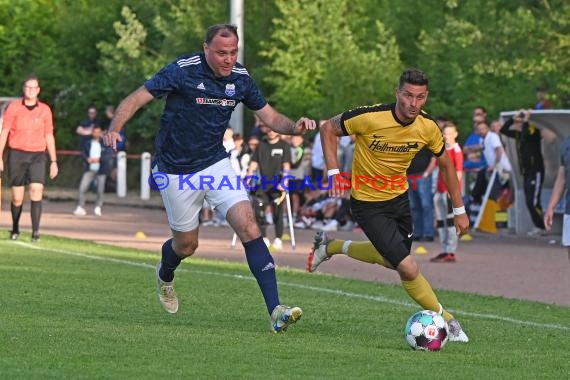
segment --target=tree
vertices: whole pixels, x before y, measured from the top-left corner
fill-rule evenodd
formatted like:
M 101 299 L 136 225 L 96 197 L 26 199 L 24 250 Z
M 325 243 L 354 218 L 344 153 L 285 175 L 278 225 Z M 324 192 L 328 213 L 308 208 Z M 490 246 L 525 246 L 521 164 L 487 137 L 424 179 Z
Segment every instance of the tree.
M 201 50 L 206 27 L 221 17 L 224 8 L 218 3 L 206 3 L 195 0 L 185 0 L 174 3 L 165 1 L 149 4 L 143 2 L 138 10 L 125 6 L 121 10 L 121 21 L 117 21 L 112 25 L 116 35 L 112 39 L 100 42 L 97 46 L 102 55 L 100 63 L 108 78 L 104 90 L 108 98 L 121 99 L 143 83 L 145 79 L 150 77 L 162 67 L 183 54 Z M 163 103 L 154 102 L 143 110 L 128 125 L 130 135 L 141 136 L 141 143 L 148 145 L 149 138 L 156 133 Z M 140 19 L 139 14 L 144 15 L 144 19 Z
M 374 26 L 376 32 L 374 50 L 362 49 L 357 42 L 346 16 L 348 0 L 324 1 L 297 0 L 293 1 L 277 0 L 276 3 L 281 15 L 273 20 L 274 29 L 270 39 L 267 43 L 262 44 L 263 50 L 261 54 L 272 61 L 272 65 L 265 70 L 266 80 L 274 90 L 270 98 L 283 112 L 293 115 L 307 114 L 316 117 L 328 117 L 358 105 L 376 103 L 382 101 L 391 101 L 398 76 L 402 68 L 397 44 L 392 33 L 379 20 Z
M 569 30 L 570 6 L 564 1 L 518 2 L 504 0 L 498 2 L 478 1 L 452 2 L 443 16 L 439 29 L 421 33 L 418 44 L 421 54 L 420 64 L 432 77 L 430 100 L 430 109 L 435 109 L 458 122 L 464 132 L 470 132 L 471 123 L 470 116 L 471 110 L 478 105 L 485 105 L 491 118 L 497 117 L 500 111 L 531 107 L 535 100 L 535 87 L 548 84 L 558 99 L 559 106 L 568 105 L 569 95 Z M 486 11 L 483 18 L 480 11 L 483 7 Z

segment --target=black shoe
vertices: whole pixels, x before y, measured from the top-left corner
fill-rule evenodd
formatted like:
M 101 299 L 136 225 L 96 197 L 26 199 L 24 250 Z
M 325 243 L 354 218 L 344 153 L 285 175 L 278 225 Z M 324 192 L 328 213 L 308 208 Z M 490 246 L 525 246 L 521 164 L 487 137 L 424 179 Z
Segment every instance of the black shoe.
M 413 241 L 418 242 L 422 240 L 423 239 L 419 236 L 414 235 L 412 239 Z
M 10 239 L 13 240 L 18 240 L 19 236 L 19 232 L 11 232 Z
M 34 244 L 35 243 L 40 241 L 40 237 L 39 233 L 34 233 L 31 240 Z

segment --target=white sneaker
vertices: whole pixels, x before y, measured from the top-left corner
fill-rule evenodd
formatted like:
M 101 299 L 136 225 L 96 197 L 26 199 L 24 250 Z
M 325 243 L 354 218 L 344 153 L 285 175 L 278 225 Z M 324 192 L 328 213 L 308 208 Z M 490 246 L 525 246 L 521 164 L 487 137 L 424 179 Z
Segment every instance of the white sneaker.
M 449 331 L 449 341 L 456 342 L 469 342 L 469 339 L 465 333 L 457 320 L 458 319 L 452 319 L 447 322 L 448 323 Z
M 330 259 L 330 256 L 327 255 L 326 249 L 327 245 L 331 239 L 328 239 L 324 231 L 320 231 L 316 233 L 313 242 L 313 246 L 311 250 L 308 258 L 307 267 L 307 271 L 311 273 L 314 272 L 321 263 Z
M 87 215 L 86 211 L 83 207 L 79 206 L 77 206 L 75 210 L 73 212 L 74 215 L 79 216 L 83 216 Z
M 272 245 L 275 249 L 280 250 L 283 248 L 282 244 L 282 240 L 279 238 L 275 238 L 272 244 Z
M 94 214 L 97 216 L 101 216 L 102 214 L 101 209 L 102 208 L 98 206 L 94 208 Z
M 294 227 L 298 229 L 305 229 L 307 228 L 307 224 L 306 226 L 305 222 L 301 221 L 298 221 L 294 223 Z
M 328 232 L 333 231 L 337 231 L 338 229 L 338 221 L 333 219 L 333 220 L 330 221 L 321 228 L 322 231 L 326 231 Z
M 161 263 L 159 262 L 156 267 L 157 291 L 160 303 L 167 313 L 173 314 L 178 311 L 178 299 L 176 293 L 174 289 L 174 281 L 170 282 L 166 282 L 161 280 L 159 274 Z
M 526 234 L 531 237 L 535 237 L 544 235 L 545 234 L 545 230 L 535 227 L 530 231 Z
M 271 323 L 271 329 L 274 333 L 278 333 L 283 332 L 292 324 L 293 324 L 301 318 L 303 312 L 301 308 L 297 307 L 291 307 L 283 305 L 278 305 L 272 312 L 270 317 Z
M 313 222 L 310 227 L 314 230 L 320 230 L 324 227 L 325 223 L 323 221 L 319 220 L 318 220 L 314 222 Z

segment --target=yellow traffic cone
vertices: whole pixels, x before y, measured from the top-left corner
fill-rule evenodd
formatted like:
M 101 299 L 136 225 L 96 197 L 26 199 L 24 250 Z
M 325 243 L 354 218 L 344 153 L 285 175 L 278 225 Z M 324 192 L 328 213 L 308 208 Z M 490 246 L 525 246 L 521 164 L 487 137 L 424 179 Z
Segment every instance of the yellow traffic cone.
M 486 204 L 485 209 L 479 212 L 483 212 L 480 223 L 479 222 L 478 230 L 488 233 L 496 234 L 497 230 L 495 218 L 497 210 L 499 209 L 497 202 L 494 200 L 489 199 Z

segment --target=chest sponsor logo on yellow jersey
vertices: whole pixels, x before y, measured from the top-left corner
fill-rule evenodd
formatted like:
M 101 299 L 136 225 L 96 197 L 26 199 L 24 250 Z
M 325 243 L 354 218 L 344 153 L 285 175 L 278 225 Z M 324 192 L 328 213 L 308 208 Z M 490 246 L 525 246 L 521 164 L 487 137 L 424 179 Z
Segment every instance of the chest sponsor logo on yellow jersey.
M 380 138 L 385 136 L 379 136 L 373 135 L 373 141 L 369 144 L 368 148 L 373 151 L 380 152 L 398 152 L 405 153 L 409 152 L 414 149 L 418 149 L 419 147 L 418 141 L 413 143 L 408 142 L 404 144 L 396 145 L 391 145 L 387 142 L 383 142 Z

